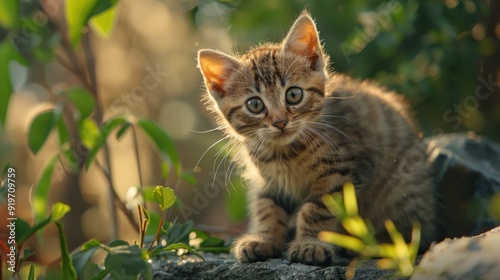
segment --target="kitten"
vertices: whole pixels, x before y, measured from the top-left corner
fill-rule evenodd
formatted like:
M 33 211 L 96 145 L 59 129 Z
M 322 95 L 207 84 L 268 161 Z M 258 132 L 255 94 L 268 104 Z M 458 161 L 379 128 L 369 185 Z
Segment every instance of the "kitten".
M 435 237 L 435 202 L 429 168 L 426 163 L 426 154 L 422 148 L 415 123 L 405 100 L 399 95 L 366 81 L 361 82 L 329 71 L 329 58 L 323 51 L 314 22 L 307 12 L 303 12 L 294 23 L 285 39 L 279 44 L 263 44 L 240 56 L 231 56 L 212 50 L 200 50 L 198 60 L 208 93 L 206 97 L 216 115 L 217 121 L 239 145 L 241 155 L 237 158 L 249 183 L 249 210 L 251 218 L 251 231 L 234 242 L 233 253 L 240 262 L 253 262 L 286 255 L 290 261 L 318 265 L 330 265 L 338 254 L 338 248 L 317 239 L 318 232 L 326 230 L 345 233 L 339 222 L 324 206 L 321 199 L 322 195 L 340 191 L 344 182 L 353 182 L 356 188 L 360 216 L 372 222 L 380 242 L 389 241 L 384 225 L 385 219 L 391 219 L 408 241 L 413 222 L 418 221 L 422 227 L 421 248 L 426 248 Z

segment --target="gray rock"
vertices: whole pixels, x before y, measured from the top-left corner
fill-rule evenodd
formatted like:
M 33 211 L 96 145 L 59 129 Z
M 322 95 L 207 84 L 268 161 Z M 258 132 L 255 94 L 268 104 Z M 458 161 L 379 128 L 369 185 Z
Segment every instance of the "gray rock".
M 261 279 L 259 280 L 271 279 L 346 279 L 347 268 L 344 266 L 320 267 L 300 264 L 291 264 L 281 259 L 271 259 L 265 262 L 259 262 L 247 264 L 237 263 L 235 259 L 228 255 L 224 254 L 216 255 L 209 253 L 205 253 L 204 256 L 206 263 L 195 257 L 188 257 L 182 260 L 177 259 L 157 260 L 153 265 L 155 271 L 154 280 L 187 279 Z M 396 272 L 389 270 L 380 270 L 375 267 L 374 261 L 369 261 L 356 269 L 356 273 L 354 279 L 392 279 Z
M 498 226 L 500 221 L 500 217 L 493 217 L 488 211 L 491 198 L 496 194 L 500 194 L 500 145 L 489 140 L 471 133 L 465 134 L 449 134 L 428 139 L 429 149 L 432 150 L 430 159 L 433 165 L 437 187 L 437 196 L 440 201 L 440 217 L 442 232 L 442 237 L 457 237 L 477 235 Z

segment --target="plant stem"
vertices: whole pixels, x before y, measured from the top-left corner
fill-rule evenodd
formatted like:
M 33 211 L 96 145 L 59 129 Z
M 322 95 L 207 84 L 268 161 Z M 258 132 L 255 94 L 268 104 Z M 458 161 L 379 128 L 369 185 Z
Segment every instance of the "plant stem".
M 143 179 L 142 175 L 140 158 L 139 153 L 137 135 L 135 124 L 132 124 L 131 128 L 132 128 L 133 143 L 136 162 L 136 166 L 138 171 L 139 182 L 140 186 L 140 192 L 143 199 L 144 197 L 144 190 Z M 143 202 L 143 206 L 146 210 L 147 208 L 145 199 Z
M 161 231 L 165 218 L 166 211 L 162 211 L 162 213 L 159 225 L 154 239 L 150 245 L 148 249 L 148 251 L 151 251 L 152 248 L 154 243 L 156 242 L 159 243 L 158 241 Z

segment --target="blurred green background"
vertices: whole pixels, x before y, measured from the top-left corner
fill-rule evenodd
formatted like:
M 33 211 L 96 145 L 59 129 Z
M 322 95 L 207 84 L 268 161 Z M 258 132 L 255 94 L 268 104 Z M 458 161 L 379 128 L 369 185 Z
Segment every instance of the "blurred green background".
M 294 20 L 306 8 L 315 20 L 326 51 L 331 57 L 334 70 L 362 79 L 371 79 L 406 96 L 414 108 L 425 136 L 471 130 L 500 142 L 500 1 L 490 0 L 402 1 L 334 0 L 315 1 L 255 0 L 146 0 L 142 1 L 120 0 L 117 23 L 111 37 L 92 36 L 92 44 L 96 57 L 98 82 L 106 118 L 123 112 L 136 117 L 148 117 L 160 123 L 175 141 L 184 167 L 193 171 L 197 181 L 196 187 L 182 182 L 175 188 L 184 206 L 171 213 L 171 217 L 178 216 L 180 220 L 193 219 L 198 227 L 225 237 L 233 236 L 245 230 L 245 184 L 239 178 L 230 161 L 223 158 L 229 150 L 223 141 L 209 148 L 224 136 L 218 131 L 209 131 L 215 127 L 199 98 L 203 90 L 201 75 L 196 67 L 196 52 L 201 48 L 211 48 L 229 52 L 243 53 L 251 47 L 265 41 L 278 42 L 285 36 Z M 65 60 L 58 47 L 52 52 L 47 50 L 58 43 L 60 34 L 54 30 L 64 31 L 63 0 L 44 1 L 51 17 L 60 23 L 58 30 L 38 16 L 36 7 L 28 1 L 21 1 L 22 12 L 31 14 L 37 28 L 50 35 L 39 37 L 29 28 L 22 32 L 20 53 L 26 54 L 31 63 L 28 68 L 12 61 L 9 65 L 14 90 L 9 107 L 7 123 L 0 133 L 0 165 L 10 161 L 20 175 L 17 195 L 26 202 L 18 212 L 18 216 L 31 220 L 30 190 L 47 159 L 56 152 L 57 142 L 54 135 L 36 157 L 27 148 L 27 130 L 34 114 L 54 106 L 59 89 L 79 85 L 80 81 L 62 66 Z M 73 249 L 89 238 L 108 239 L 107 206 L 105 196 L 105 180 L 95 168 L 75 174 L 57 166 L 50 199 L 69 203 L 73 209 L 64 220 L 67 225 L 69 248 Z M 132 137 L 127 135 L 120 141 L 110 139 L 113 170 L 118 193 L 126 200 L 128 188 L 138 184 L 137 168 L 133 159 Z M 160 159 L 145 137 L 139 136 L 140 154 L 145 185 L 162 184 Z M 48 263 L 57 258 L 55 228 L 47 230 L 45 243 L 40 246 L 39 260 Z M 121 216 L 119 238 L 132 240 L 138 238 Z M 0 39 L 12 39 L 12 33 L 0 27 Z M 0 232 L 2 239 L 6 236 L 5 225 Z M 175 186 L 175 177 L 166 182 Z M 153 80 L 155 86 L 145 86 Z

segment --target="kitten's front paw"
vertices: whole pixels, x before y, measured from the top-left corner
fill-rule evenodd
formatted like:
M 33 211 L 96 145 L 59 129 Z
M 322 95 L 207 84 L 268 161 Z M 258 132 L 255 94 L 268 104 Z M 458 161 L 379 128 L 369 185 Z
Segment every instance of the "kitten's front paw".
M 313 265 L 322 266 L 331 265 L 335 256 L 335 251 L 333 245 L 325 242 L 320 241 L 316 239 L 311 238 L 309 239 L 304 239 L 294 240 L 290 245 L 288 252 L 288 259 L 292 262 L 298 262 L 309 265 Z
M 282 248 L 279 248 L 280 242 L 276 242 L 271 238 L 267 237 L 263 235 L 255 234 L 248 234 L 250 235 L 245 235 L 236 240 L 234 246 L 232 250 L 236 258 L 239 262 L 246 263 L 250 262 L 263 261 L 273 257 L 280 257 L 282 253 Z

